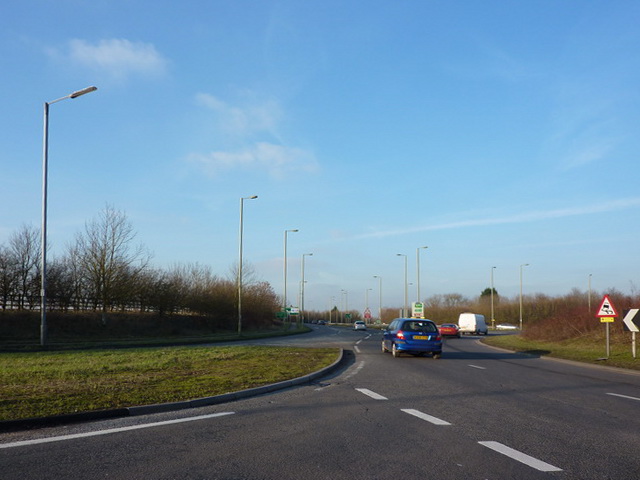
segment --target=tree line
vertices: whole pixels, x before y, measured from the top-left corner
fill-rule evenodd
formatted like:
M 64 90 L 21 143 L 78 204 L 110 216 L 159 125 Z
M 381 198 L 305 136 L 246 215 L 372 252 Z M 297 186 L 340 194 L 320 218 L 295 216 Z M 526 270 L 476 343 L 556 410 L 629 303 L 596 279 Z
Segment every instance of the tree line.
M 586 292 L 575 288 L 565 295 L 554 296 L 538 293 L 523 295 L 521 303 L 519 295 L 510 298 L 502 296 L 493 288 L 493 309 L 495 324 L 508 323 L 518 327 L 522 315 L 524 336 L 544 340 L 561 340 L 592 335 L 594 331 L 602 331 L 602 325 L 596 315 L 601 300 L 604 294 L 596 291 Z M 467 297 L 457 293 L 435 294 L 424 300 L 425 316 L 438 324 L 447 323 L 457 323 L 459 314 L 465 312 L 472 312 L 484 315 L 489 325 L 491 325 L 491 288 L 486 288 L 476 297 Z M 619 310 L 620 317 L 611 327 L 613 332 L 621 333 L 623 330 L 622 317 L 625 311 L 631 308 L 640 308 L 640 294 L 631 283 L 631 293 L 624 293 L 611 287 L 606 292 Z M 306 317 L 328 320 L 335 322 L 344 322 L 345 313 L 351 313 L 351 318 L 347 322 L 362 320 L 362 313 L 357 311 L 341 312 L 335 307 L 330 311 L 309 311 Z M 401 307 L 383 307 L 382 312 L 382 323 L 388 324 L 401 315 Z M 376 308 L 373 322 L 377 321 L 378 313 Z
M 237 294 L 236 279 L 223 278 L 213 272 L 210 267 L 195 264 L 174 266 L 167 269 L 154 268 L 151 263 L 151 255 L 144 246 L 135 244 L 135 232 L 126 214 L 108 205 L 96 218 L 86 223 L 84 230 L 78 233 L 62 255 L 47 261 L 46 288 L 48 310 L 67 312 L 92 311 L 101 312 L 105 321 L 108 312 L 152 312 L 160 315 L 187 314 L 213 316 L 232 326 L 237 314 Z M 5 310 L 32 310 L 40 308 L 41 277 L 41 243 L 39 230 L 25 225 L 11 235 L 6 245 L 0 245 L 0 309 Z M 272 321 L 279 306 L 278 297 L 267 282 L 256 281 L 252 269 L 243 267 L 243 320 L 248 326 Z

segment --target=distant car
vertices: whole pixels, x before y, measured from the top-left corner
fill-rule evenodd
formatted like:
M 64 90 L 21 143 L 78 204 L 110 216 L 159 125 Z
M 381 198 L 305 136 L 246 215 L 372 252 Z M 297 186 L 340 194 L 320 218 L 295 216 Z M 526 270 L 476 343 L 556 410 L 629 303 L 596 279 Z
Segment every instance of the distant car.
M 414 355 L 422 355 L 431 354 L 436 359 L 441 357 L 442 351 L 442 337 L 436 324 L 432 320 L 424 319 L 398 318 L 391 322 L 389 326 L 383 331 L 382 348 L 383 352 L 391 352 L 394 357 L 398 357 L 400 353 L 404 352 Z
M 451 336 L 460 338 L 460 336 L 459 327 L 455 324 L 443 324 L 438 327 L 440 333 L 443 337 L 446 336 Z
M 504 324 L 500 324 L 496 325 L 496 329 L 499 330 L 516 330 L 519 328 L 518 327 L 512 324 L 506 323 L 502 323 Z
M 355 330 L 368 330 L 364 321 L 356 321 L 355 323 L 354 321 L 353 328 Z
M 320 325 L 326 325 L 326 322 L 323 320 L 318 320 L 317 324 Z

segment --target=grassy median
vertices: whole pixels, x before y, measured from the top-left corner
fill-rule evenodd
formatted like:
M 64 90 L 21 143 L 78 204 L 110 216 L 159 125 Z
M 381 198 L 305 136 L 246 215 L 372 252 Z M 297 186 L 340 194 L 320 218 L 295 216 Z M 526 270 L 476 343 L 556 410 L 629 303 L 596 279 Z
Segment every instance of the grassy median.
M 482 342 L 514 351 L 537 355 L 554 357 L 594 364 L 606 365 L 614 367 L 640 370 L 640 359 L 634 359 L 631 352 L 631 341 L 630 334 L 613 336 L 610 343 L 610 355 L 606 359 L 606 343 L 601 334 L 594 334 L 558 341 L 531 340 L 518 335 L 494 335 L 484 338 Z M 637 352 L 640 354 L 640 344 Z
M 222 346 L 218 347 L 180 347 L 23 353 L 0 353 L 0 420 L 9 420 L 186 400 L 225 393 L 265 385 L 306 375 L 331 364 L 338 358 L 338 348 L 304 348 L 254 346 Z

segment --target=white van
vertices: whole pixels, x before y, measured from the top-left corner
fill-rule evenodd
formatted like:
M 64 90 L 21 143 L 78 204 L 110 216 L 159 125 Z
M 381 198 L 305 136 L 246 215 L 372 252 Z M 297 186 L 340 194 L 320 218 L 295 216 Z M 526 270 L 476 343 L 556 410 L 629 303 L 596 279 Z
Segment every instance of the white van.
M 485 322 L 485 318 L 483 315 L 471 313 L 463 313 L 459 315 L 458 324 L 459 328 L 459 332 L 463 334 L 465 333 L 482 334 L 487 335 L 488 331 L 488 328 Z

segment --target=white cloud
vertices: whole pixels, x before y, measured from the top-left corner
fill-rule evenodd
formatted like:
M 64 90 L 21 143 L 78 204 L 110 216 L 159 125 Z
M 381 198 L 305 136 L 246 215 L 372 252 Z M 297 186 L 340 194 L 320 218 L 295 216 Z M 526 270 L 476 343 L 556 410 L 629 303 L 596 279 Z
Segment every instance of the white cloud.
M 259 142 L 252 146 L 236 152 L 225 152 L 221 151 L 213 152 L 207 155 L 199 154 L 192 154 L 189 158 L 190 162 L 199 166 L 207 175 L 214 177 L 225 171 L 236 169 L 241 169 L 247 171 L 265 171 L 274 178 L 282 179 L 289 173 L 303 171 L 309 172 L 317 170 L 317 163 L 314 156 L 302 149 L 287 147 L 265 142 Z
M 216 132 L 225 134 L 218 140 L 226 145 L 224 150 L 214 151 L 208 154 L 194 153 L 187 157 L 188 162 L 195 165 L 209 176 L 214 177 L 235 169 L 251 171 L 267 172 L 272 178 L 281 179 L 294 172 L 314 172 L 317 168 L 317 162 L 313 154 L 305 149 L 286 145 L 279 132 L 280 125 L 283 117 L 282 109 L 277 101 L 270 99 L 256 99 L 254 94 L 247 92 L 240 105 L 232 105 L 208 93 L 198 93 L 195 98 L 197 104 L 206 108 L 215 114 Z
M 96 45 L 81 39 L 71 39 L 68 44 L 68 48 L 62 53 L 55 51 L 49 52 L 55 56 L 59 56 L 81 65 L 104 72 L 117 79 L 123 79 L 133 74 L 148 75 L 156 75 L 163 74 L 166 70 L 168 62 L 156 49 L 153 44 L 140 42 L 132 42 L 126 39 L 102 39 Z

